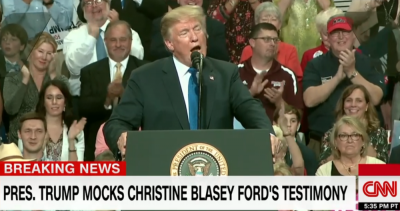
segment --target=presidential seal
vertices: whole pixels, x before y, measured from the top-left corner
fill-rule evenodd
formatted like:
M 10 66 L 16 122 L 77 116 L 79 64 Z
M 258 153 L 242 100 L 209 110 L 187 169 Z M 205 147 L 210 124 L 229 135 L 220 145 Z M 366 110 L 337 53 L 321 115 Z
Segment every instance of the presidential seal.
M 193 143 L 182 148 L 174 157 L 171 164 L 170 171 L 171 176 L 228 176 L 228 166 L 226 161 L 224 157 L 220 151 L 214 147 L 208 144 L 202 143 Z

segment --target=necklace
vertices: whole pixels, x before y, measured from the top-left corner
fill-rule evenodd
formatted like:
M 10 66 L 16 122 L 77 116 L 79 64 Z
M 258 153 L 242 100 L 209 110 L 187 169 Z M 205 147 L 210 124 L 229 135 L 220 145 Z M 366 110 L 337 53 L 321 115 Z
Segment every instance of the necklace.
M 388 13 L 386 6 L 385 7 L 385 3 L 383 3 L 384 8 L 385 12 L 385 16 L 386 24 L 389 24 L 392 20 L 391 15 L 390 15 L 394 5 L 395 1 L 392 1 L 392 4 Z M 386 1 L 389 2 L 389 0 Z
M 343 166 L 343 168 L 347 171 L 350 176 L 351 174 L 351 170 L 352 168 L 360 163 L 362 159 L 362 157 L 361 156 L 359 161 L 357 161 L 359 162 L 351 166 L 347 166 L 341 161 L 340 161 Z

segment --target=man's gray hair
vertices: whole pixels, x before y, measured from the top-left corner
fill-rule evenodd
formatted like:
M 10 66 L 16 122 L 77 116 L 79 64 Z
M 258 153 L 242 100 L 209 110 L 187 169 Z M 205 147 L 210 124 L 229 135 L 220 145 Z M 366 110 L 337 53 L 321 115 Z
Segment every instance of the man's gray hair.
M 255 23 L 258 24 L 263 13 L 267 13 L 269 15 L 276 17 L 281 24 L 282 22 L 282 15 L 279 9 L 274 3 L 270 2 L 264 2 L 259 5 L 255 11 Z

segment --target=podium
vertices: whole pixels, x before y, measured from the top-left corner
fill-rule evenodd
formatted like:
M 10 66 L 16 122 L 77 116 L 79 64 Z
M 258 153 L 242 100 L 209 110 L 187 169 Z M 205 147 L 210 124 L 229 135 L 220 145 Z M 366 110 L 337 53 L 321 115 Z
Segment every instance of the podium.
M 166 130 L 164 131 L 136 131 L 128 132 L 127 137 L 126 154 L 125 158 L 127 165 L 127 175 L 134 176 L 193 176 L 197 175 L 208 176 L 261 176 L 274 175 L 270 138 L 270 134 L 268 130 L 178 130 L 176 131 Z

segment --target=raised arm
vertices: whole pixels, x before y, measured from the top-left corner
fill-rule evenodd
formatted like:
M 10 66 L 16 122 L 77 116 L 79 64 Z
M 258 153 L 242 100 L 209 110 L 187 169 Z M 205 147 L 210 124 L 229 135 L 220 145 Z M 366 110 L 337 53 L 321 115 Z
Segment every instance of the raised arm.
M 80 75 L 80 70 L 87 65 L 93 56 L 95 47 L 96 45 L 97 37 L 85 34 L 78 31 L 73 30 L 65 37 L 63 47 L 63 52 L 65 57 L 65 61 L 69 71 L 70 71 L 71 75 L 78 76 Z M 88 27 L 88 25 L 84 25 L 80 27 Z

